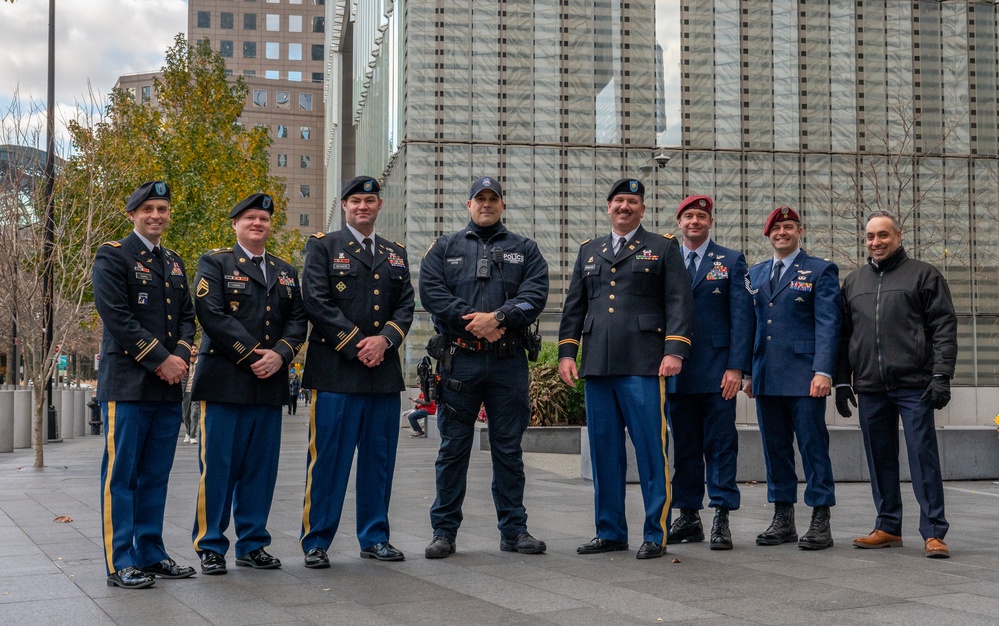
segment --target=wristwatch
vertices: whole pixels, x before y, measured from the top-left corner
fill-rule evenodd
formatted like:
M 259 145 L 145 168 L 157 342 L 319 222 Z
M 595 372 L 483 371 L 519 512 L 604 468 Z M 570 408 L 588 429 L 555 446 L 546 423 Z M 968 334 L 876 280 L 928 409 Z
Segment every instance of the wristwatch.
M 498 310 L 494 312 L 494 317 L 499 324 L 503 324 L 504 320 L 505 322 L 506 317 L 505 313 L 501 310 Z

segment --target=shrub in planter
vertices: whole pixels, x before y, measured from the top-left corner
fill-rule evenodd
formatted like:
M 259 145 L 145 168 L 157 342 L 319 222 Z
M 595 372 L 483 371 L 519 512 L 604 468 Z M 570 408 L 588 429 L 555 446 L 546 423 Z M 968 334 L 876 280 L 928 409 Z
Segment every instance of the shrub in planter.
M 531 366 L 529 393 L 532 415 L 530 426 L 549 426 L 586 425 L 584 398 L 584 380 L 577 381 L 575 387 L 570 387 L 564 384 L 558 374 L 558 352 L 556 343 L 546 342 L 542 345 L 538 361 Z

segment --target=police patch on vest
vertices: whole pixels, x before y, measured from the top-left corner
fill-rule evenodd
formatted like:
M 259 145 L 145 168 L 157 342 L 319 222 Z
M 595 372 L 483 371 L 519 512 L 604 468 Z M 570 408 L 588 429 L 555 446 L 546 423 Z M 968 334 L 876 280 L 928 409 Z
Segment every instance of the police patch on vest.
M 813 288 L 813 283 L 795 280 L 790 283 L 790 288 L 793 290 L 807 292 L 811 292 Z
M 515 264 L 523 264 L 525 260 L 525 256 L 523 254 L 516 252 L 505 252 L 503 256 L 504 262 Z

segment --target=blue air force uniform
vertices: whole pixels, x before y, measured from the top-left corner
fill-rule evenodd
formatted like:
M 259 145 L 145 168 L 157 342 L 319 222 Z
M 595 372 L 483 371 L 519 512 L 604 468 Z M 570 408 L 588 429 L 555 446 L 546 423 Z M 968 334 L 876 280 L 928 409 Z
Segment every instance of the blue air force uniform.
M 148 568 L 168 558 L 161 535 L 169 474 L 172 467 L 181 417 L 182 385 L 167 383 L 154 372 L 171 354 L 188 363 L 195 330 L 194 312 L 184 262 L 172 251 L 156 247 L 155 252 L 134 231 L 124 239 L 103 244 L 97 252 L 93 268 L 94 302 L 104 325 L 97 394 L 103 412 L 106 440 L 101 472 L 101 505 L 106 569 L 109 575 L 129 567 Z M 163 182 L 156 181 L 143 185 L 129 198 L 128 211 L 132 211 L 148 199 L 169 199 L 169 190 Z
M 724 400 L 719 388 L 726 370 L 737 369 L 748 375 L 750 370 L 753 339 L 753 317 L 752 298 L 744 287 L 747 265 L 743 254 L 709 240 L 692 282 L 694 315 L 690 354 L 681 371 L 671 382 L 669 401 L 670 429 L 674 439 L 673 507 L 685 510 L 702 509 L 706 481 L 710 507 L 733 510 L 740 507 L 740 495 L 736 481 L 738 442 L 736 427 L 736 398 Z
M 807 484 L 804 496 L 805 504 L 814 507 L 826 507 L 835 505 L 834 484 L 829 454 L 829 439 L 825 421 L 826 397 L 813 398 L 809 396 L 811 381 L 816 373 L 831 375 L 835 372 L 841 319 L 840 290 L 837 266 L 833 263 L 810 255 L 800 249 L 784 260 L 784 268 L 775 291 L 769 286 L 774 265 L 773 259 L 756 264 L 749 270 L 747 286 L 752 296 L 756 319 L 756 328 L 752 364 L 752 391 L 756 399 L 758 419 L 763 440 L 770 502 L 794 503 L 798 500 L 793 441 L 797 437 Z
M 288 367 L 305 342 L 307 326 L 296 267 L 266 252 L 259 268 L 253 261 L 253 256 L 238 245 L 211 251 L 201 256 L 195 283 L 196 309 L 204 334 L 192 391 L 193 399 L 202 402 L 199 460 L 201 474 L 192 537 L 195 550 L 204 558 L 205 551 L 224 556 L 230 544 L 225 534 L 232 513 L 235 518 L 237 556 L 246 555 L 271 544 L 266 526 L 276 481 L 281 432 L 282 410 L 288 395 Z M 270 349 L 281 355 L 284 365 L 267 378 L 259 379 L 250 366 L 262 358 L 254 349 Z M 255 193 L 234 208 L 231 217 L 249 208 L 271 210 L 271 196 Z
M 593 467 L 596 539 L 627 547 L 628 534 L 625 512 L 626 457 L 624 431 L 628 431 L 635 448 L 645 509 L 643 534 L 645 543 L 665 545 L 670 505 L 670 485 L 667 457 L 666 379 L 658 375 L 663 356 L 670 355 L 686 358 L 690 351 L 692 323 L 692 299 L 690 281 L 680 256 L 678 243 L 672 234 L 653 235 L 640 226 L 616 255 L 611 235 L 583 242 L 576 260 L 560 323 L 558 358 L 575 358 L 582 344 L 582 358 L 578 376 L 586 379 L 586 409 L 591 462 Z M 608 199 L 614 196 L 622 180 L 614 186 Z
M 300 544 L 307 555 L 315 549 L 328 550 L 338 529 L 355 450 L 357 454 L 356 489 L 356 534 L 362 551 L 390 540 L 388 514 L 399 433 L 400 394 L 405 388 L 400 361 L 400 348 L 412 324 L 415 301 L 407 253 L 403 246 L 374 235 L 371 254 L 366 254 L 358 237 L 345 225 L 340 231 L 315 234 L 308 240 L 303 288 L 307 313 L 312 325 L 302 386 L 312 391 L 308 458 Z M 359 360 L 357 344 L 366 337 L 385 337 L 389 344 L 381 363 L 371 368 Z M 342 198 L 355 193 L 379 193 L 375 179 L 359 177 L 344 187 Z M 368 188 L 354 186 L 369 183 Z

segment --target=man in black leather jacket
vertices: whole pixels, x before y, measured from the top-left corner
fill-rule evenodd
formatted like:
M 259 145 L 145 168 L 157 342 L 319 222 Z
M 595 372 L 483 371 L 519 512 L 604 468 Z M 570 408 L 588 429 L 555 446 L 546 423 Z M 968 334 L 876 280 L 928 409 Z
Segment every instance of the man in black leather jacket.
M 844 313 L 836 381 L 836 408 L 843 417 L 850 417 L 849 401 L 856 405 L 850 383 L 859 395 L 859 418 L 870 470 L 873 495 L 878 514 L 874 532 L 853 541 L 857 548 L 877 548 L 901 546 L 902 509 L 898 462 L 898 422 L 902 420 L 914 493 L 920 507 L 920 529 L 927 558 L 948 558 L 949 552 L 943 541 L 949 526 L 945 518 L 941 470 L 934 423 L 934 411 L 944 408 L 950 400 L 950 380 L 954 373 L 957 352 L 956 315 L 947 282 L 934 266 L 908 257 L 901 245 L 901 228 L 892 213 L 878 211 L 869 216 L 866 228 L 866 246 L 870 256 L 867 266 L 858 268 L 847 277 L 843 286 Z

